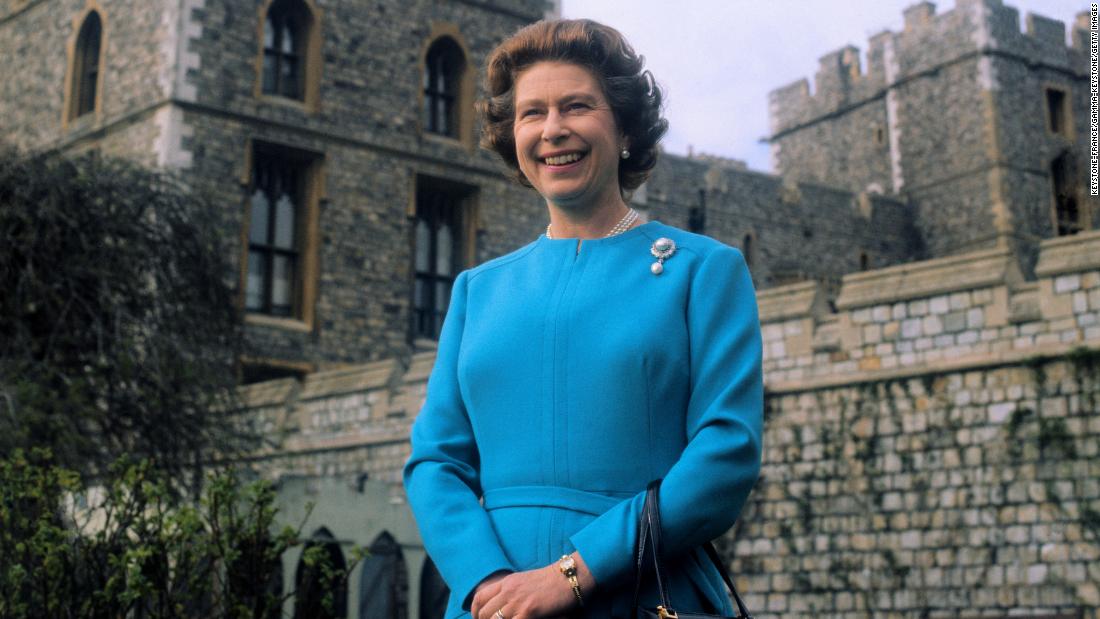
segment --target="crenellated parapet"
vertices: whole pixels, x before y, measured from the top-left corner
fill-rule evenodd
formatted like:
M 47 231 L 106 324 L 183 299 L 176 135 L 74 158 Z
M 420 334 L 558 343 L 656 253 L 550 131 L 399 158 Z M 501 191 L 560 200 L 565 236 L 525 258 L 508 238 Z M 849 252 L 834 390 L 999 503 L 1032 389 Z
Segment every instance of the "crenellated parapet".
M 973 54 L 993 51 L 1014 54 L 1026 63 L 1085 72 L 1088 46 L 1088 13 L 1080 13 L 1072 26 L 1071 44 L 1067 45 L 1066 25 L 1061 21 L 1031 13 L 1026 16 L 1024 32 L 1020 30 L 1018 10 L 997 0 L 958 0 L 954 9 L 937 14 L 934 2 L 919 2 L 904 10 L 904 29 L 900 32 L 885 30 L 869 38 L 866 71 L 860 68 L 860 48 L 850 45 L 820 56 L 812 93 L 807 79 L 801 79 L 769 92 L 770 128 L 773 138 L 849 107 L 863 105 L 882 97 L 885 89 Z
M 768 384 L 779 390 L 826 382 L 873 380 L 958 368 L 1020 361 L 1036 355 L 1057 356 L 1080 346 L 1100 348 L 1100 230 L 1042 241 L 1035 280 L 1025 281 L 1008 249 L 993 249 L 900 265 L 844 276 L 834 311 L 820 301 L 824 293 L 817 283 L 801 283 L 758 292 L 758 305 L 763 326 L 765 373 Z

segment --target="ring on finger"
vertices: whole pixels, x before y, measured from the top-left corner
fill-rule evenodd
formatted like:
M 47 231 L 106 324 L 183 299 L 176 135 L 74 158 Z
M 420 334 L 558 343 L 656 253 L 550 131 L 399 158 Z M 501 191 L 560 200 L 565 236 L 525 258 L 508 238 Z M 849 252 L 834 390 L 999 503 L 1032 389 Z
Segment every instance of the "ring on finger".
M 503 613 L 502 609 L 498 609 L 494 615 L 494 619 L 506 619 L 505 615 Z

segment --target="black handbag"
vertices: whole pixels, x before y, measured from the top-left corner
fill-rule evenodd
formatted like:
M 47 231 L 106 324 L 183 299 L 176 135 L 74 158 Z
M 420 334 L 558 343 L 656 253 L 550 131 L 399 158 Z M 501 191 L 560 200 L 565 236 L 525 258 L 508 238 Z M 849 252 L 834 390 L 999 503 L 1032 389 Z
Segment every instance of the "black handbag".
M 636 547 L 635 588 L 631 614 L 631 618 L 659 619 L 736 619 L 720 615 L 696 612 L 676 612 L 668 596 L 668 588 L 662 573 L 660 557 L 660 518 L 658 504 L 658 491 L 662 479 L 655 479 L 648 484 L 646 499 L 639 521 L 638 534 Z M 641 586 L 644 557 L 647 546 L 651 548 L 660 602 L 656 609 L 640 608 L 638 604 Z M 753 619 L 735 588 L 727 570 L 712 544 L 708 540 L 703 547 L 707 554 L 718 570 L 730 592 L 738 608 L 738 617 L 745 619 Z

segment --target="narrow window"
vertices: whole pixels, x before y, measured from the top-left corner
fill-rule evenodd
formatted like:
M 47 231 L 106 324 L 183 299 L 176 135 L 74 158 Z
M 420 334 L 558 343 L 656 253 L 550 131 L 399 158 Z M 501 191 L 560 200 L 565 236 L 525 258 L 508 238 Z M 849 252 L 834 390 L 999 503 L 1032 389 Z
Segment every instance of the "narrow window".
M 303 195 L 304 165 L 300 162 L 258 150 L 253 157 L 252 185 L 250 191 L 249 249 L 247 270 L 246 307 L 248 311 L 281 316 L 291 316 L 295 314 L 300 278 L 298 274 L 300 258 L 299 220 Z
M 698 204 L 690 209 L 688 224 L 689 231 L 697 233 L 704 233 L 706 222 L 706 192 L 703 188 L 698 191 Z
M 364 560 L 360 573 L 359 604 L 359 617 L 383 619 L 407 619 L 408 586 L 406 564 L 399 545 L 389 532 L 383 531 L 372 543 L 369 549 L 369 556 Z
M 450 591 L 431 558 L 426 556 L 420 578 L 420 619 L 443 619 L 446 609 Z
M 868 254 L 864 251 L 865 252 L 860 252 L 859 259 L 859 266 L 861 271 L 867 271 L 870 267 L 870 262 Z
M 99 78 L 99 72 L 102 37 L 102 23 L 98 13 L 92 10 L 85 19 L 80 29 L 75 47 L 73 79 L 74 88 L 71 94 L 73 103 L 71 118 L 75 118 L 94 111 L 96 106 L 96 95 Z
M 753 238 L 751 234 L 747 234 L 743 237 L 742 246 L 742 253 L 746 262 L 747 266 L 751 267 L 753 264 Z
M 430 132 L 455 138 L 459 137 L 458 122 L 458 99 L 460 91 L 460 84 L 465 68 L 465 60 L 462 50 L 454 40 L 448 37 L 442 37 L 433 43 L 427 53 L 424 74 L 424 96 L 423 127 Z
M 417 187 L 415 238 L 415 268 L 413 297 L 413 336 L 438 340 L 449 301 L 454 279 L 463 268 L 465 219 L 463 215 L 463 205 L 470 191 L 424 179 L 419 179 Z
M 296 569 L 295 618 L 326 619 L 341 619 L 347 616 L 347 590 L 346 581 L 331 571 L 332 576 L 326 575 L 326 570 L 318 565 L 310 566 L 301 558 Z M 303 550 L 303 556 L 313 548 L 320 547 L 322 560 L 334 571 L 346 571 L 346 563 L 342 552 L 338 543 L 327 529 L 322 527 L 312 537 Z M 331 594 L 333 601 L 330 609 L 326 609 L 323 600 L 327 594 Z
M 264 24 L 264 41 L 262 87 L 262 93 L 301 100 L 304 92 L 304 71 L 305 41 L 309 28 L 310 14 L 308 10 L 300 1 L 286 0 L 278 0 L 270 6 Z
M 1048 127 L 1051 133 L 1070 136 L 1067 125 L 1067 120 L 1068 116 L 1066 108 L 1066 101 L 1065 92 L 1061 90 L 1053 88 L 1045 88 L 1046 96 L 1048 123 Z
M 1076 172 L 1075 161 L 1069 151 L 1063 153 L 1052 162 L 1051 169 L 1052 188 L 1054 196 L 1055 219 L 1056 231 L 1057 236 L 1073 235 L 1082 230 L 1082 225 L 1076 190 Z

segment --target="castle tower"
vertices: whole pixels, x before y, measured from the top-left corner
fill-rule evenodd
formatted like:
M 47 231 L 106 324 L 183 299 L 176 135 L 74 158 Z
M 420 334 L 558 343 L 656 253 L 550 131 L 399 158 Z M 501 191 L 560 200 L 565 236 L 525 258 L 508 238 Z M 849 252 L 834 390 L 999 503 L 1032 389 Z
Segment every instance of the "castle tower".
M 235 241 L 233 271 L 250 347 L 242 362 L 243 379 L 249 382 L 382 359 L 402 358 L 434 348 L 454 278 L 462 269 L 515 248 L 520 239 L 534 239 L 545 225 L 545 207 L 534 194 L 504 176 L 495 156 L 478 148 L 473 108 L 480 68 L 495 44 L 519 28 L 545 16 L 544 0 L 365 2 L 354 0 L 160 0 L 0 0 L 0 55 L 8 64 L 0 88 L 0 141 L 28 151 L 76 152 L 89 150 L 176 172 L 188 185 L 223 207 L 221 224 Z
M 866 72 L 861 68 L 858 48 L 846 47 L 821 57 L 812 96 L 805 78 L 769 94 L 773 165 L 785 176 L 861 191 L 895 193 L 910 203 L 930 258 L 999 246 L 1016 247 L 1025 271 L 1029 271 L 1038 240 L 1095 227 L 1100 208 L 1088 194 L 1088 14 L 1082 13 L 1074 24 L 1072 45 L 1067 47 L 1064 23 L 1037 15 L 1027 14 L 1026 32 L 1020 32 L 1018 11 L 995 0 L 957 0 L 956 8 L 937 16 L 933 2 L 921 2 L 906 9 L 902 32 L 884 31 L 870 38 Z

